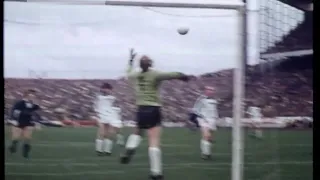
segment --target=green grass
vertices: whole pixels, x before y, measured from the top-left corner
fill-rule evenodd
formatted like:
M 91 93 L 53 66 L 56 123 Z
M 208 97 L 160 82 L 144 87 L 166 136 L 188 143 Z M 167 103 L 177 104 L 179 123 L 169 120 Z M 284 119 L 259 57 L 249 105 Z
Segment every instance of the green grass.
M 126 180 L 142 180 L 146 179 L 149 172 L 148 164 L 147 147 L 146 141 L 141 145 L 131 164 L 127 165 L 120 165 L 118 158 L 121 149 L 115 146 L 114 153 L 111 157 L 96 157 L 94 150 L 95 128 L 44 128 L 43 130 L 34 132 L 34 137 L 31 158 L 28 160 L 22 159 L 20 151 L 16 154 L 5 153 L 5 178 L 8 180 Z M 286 131 L 270 130 L 265 132 L 263 141 L 250 138 L 246 134 L 245 151 L 244 176 L 244 180 L 309 180 L 313 179 L 312 171 L 313 167 L 312 160 L 312 142 L 313 136 L 312 131 Z M 229 130 L 220 129 L 216 134 L 216 143 L 213 148 L 213 161 L 204 161 L 199 158 L 199 132 L 191 132 L 186 129 L 168 129 L 164 129 L 162 142 L 164 165 L 164 171 L 166 180 L 231 180 L 231 134 Z M 9 132 L 6 130 L 6 146 L 9 142 Z M 124 134 L 128 134 L 130 130 L 126 129 Z

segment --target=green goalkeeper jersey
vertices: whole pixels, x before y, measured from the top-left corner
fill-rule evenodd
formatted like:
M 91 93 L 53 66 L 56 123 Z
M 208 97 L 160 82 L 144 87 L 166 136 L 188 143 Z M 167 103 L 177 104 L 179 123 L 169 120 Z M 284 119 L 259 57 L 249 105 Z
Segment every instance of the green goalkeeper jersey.
M 182 74 L 177 72 L 159 72 L 154 70 L 150 70 L 146 72 L 132 72 L 133 70 L 132 66 L 129 66 L 129 68 L 127 71 L 127 75 L 129 79 L 133 84 L 135 89 L 136 97 L 136 104 L 139 106 L 161 106 L 159 91 L 160 83 L 164 80 L 176 79 L 180 77 L 181 77 Z

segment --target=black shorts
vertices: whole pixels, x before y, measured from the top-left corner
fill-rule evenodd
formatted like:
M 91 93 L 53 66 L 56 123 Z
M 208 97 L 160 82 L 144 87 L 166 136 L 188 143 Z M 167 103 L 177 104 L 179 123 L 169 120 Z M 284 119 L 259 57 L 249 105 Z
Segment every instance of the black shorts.
M 193 123 L 198 127 L 199 127 L 199 123 L 197 119 L 199 116 L 198 115 L 194 113 L 190 113 L 189 116 L 189 121 Z
M 35 125 L 33 121 L 28 119 L 20 119 L 16 121 L 18 123 L 16 124 L 14 125 L 19 128 L 32 127 Z
M 136 119 L 138 128 L 141 129 L 147 129 L 162 125 L 161 124 L 161 108 L 158 106 L 138 106 L 137 115 Z

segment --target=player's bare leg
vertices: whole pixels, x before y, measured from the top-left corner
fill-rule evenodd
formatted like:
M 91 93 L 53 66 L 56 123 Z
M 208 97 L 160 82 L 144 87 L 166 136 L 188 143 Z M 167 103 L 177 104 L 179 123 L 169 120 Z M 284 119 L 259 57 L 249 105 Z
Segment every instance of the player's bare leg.
M 32 135 L 34 128 L 33 126 L 28 126 L 23 129 L 22 134 L 24 142 L 22 149 L 22 153 L 23 157 L 28 158 L 29 158 L 29 154 L 31 150 L 31 146 L 30 142 L 31 144 Z
M 139 146 L 142 140 L 143 129 L 136 128 L 134 133 L 130 135 L 129 136 L 125 145 L 125 153 L 122 155 L 121 156 L 120 160 L 122 164 L 128 164 L 131 160 L 133 156 L 134 155 L 136 150 Z
M 211 154 L 212 140 L 212 131 L 207 127 L 203 127 L 201 128 L 202 134 L 202 138 L 200 143 L 200 147 L 202 156 L 202 158 L 206 160 L 211 158 Z
M 160 147 L 160 146 L 161 126 L 156 126 L 156 127 L 149 129 L 148 132 L 149 150 L 148 148 L 149 156 L 150 168 L 151 176 L 150 174 L 151 179 L 156 180 L 158 180 L 163 179 L 162 172 L 162 155 Z
M 256 126 L 254 129 L 254 135 L 255 137 L 260 139 L 261 137 L 262 139 L 262 129 Z
M 41 130 L 42 128 L 40 123 L 35 123 L 35 129 L 37 130 Z
M 261 119 L 260 118 L 258 119 L 257 120 L 255 128 L 255 134 L 256 138 L 260 138 L 258 139 L 262 138 L 263 134 L 262 135 L 261 123 Z
M 125 144 L 124 138 L 121 132 L 121 128 L 115 128 L 116 134 L 116 144 L 122 146 Z
M 263 135 L 262 130 L 259 126 L 260 125 L 256 125 L 254 121 L 251 126 L 252 129 L 251 134 L 252 137 L 260 139 L 260 137 L 261 139 Z
M 104 137 L 103 150 L 104 154 L 109 156 L 110 155 L 112 154 L 113 143 L 113 139 L 115 132 L 115 128 L 111 125 L 107 126 L 109 127 L 105 127 L 104 132 Z
M 123 138 L 121 134 L 119 134 L 120 130 L 120 128 L 115 127 L 111 125 L 109 125 L 105 132 L 104 141 L 103 150 L 106 155 L 110 155 L 112 154 L 113 142 L 116 139 L 117 142 L 116 143 L 123 146 L 124 142 Z M 121 137 L 118 136 L 120 135 Z
M 103 146 L 104 142 L 103 142 L 105 135 L 106 137 L 105 133 L 105 129 L 109 126 L 107 125 L 102 123 L 98 123 L 98 128 L 96 142 L 96 151 L 98 156 L 102 156 L 103 154 Z
M 9 150 L 11 153 L 15 153 L 17 150 L 17 146 L 20 138 L 22 134 L 22 129 L 14 126 L 12 126 L 11 129 L 12 137 L 12 141 L 10 147 L 9 145 Z

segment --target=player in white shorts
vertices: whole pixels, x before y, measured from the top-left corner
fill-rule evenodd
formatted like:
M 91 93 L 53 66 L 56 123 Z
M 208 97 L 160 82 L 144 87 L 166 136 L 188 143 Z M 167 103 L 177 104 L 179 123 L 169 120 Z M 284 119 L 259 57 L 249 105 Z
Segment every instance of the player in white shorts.
M 260 126 L 262 119 L 262 115 L 261 108 L 255 106 L 252 106 L 248 107 L 248 109 L 247 113 L 248 113 L 250 118 L 252 122 L 251 125 L 252 123 L 252 127 L 254 130 L 254 136 L 258 138 L 262 138 L 262 131 Z
M 205 96 L 199 100 L 198 100 L 193 109 L 198 115 L 197 119 L 199 123 L 201 130 L 202 134 L 202 138 L 200 143 L 200 147 L 203 160 L 204 159 L 210 159 L 211 157 L 211 149 L 213 141 L 213 132 L 217 130 L 216 123 L 217 118 L 218 120 L 217 102 L 216 100 L 211 98 L 214 92 L 214 88 L 212 87 L 205 87 Z
M 121 127 L 115 119 L 116 117 L 115 109 L 114 109 L 113 105 L 116 99 L 115 97 L 111 95 L 112 93 L 112 87 L 109 83 L 105 83 L 101 86 L 100 90 L 100 94 L 96 96 L 95 106 L 95 110 L 97 114 L 98 118 L 98 128 L 96 142 L 96 151 L 99 156 L 104 155 L 111 155 L 111 152 L 113 144 L 112 138 L 113 140 L 114 130 L 113 125 L 116 126 Z M 122 135 L 119 134 L 117 135 L 118 141 L 123 141 L 123 139 Z

